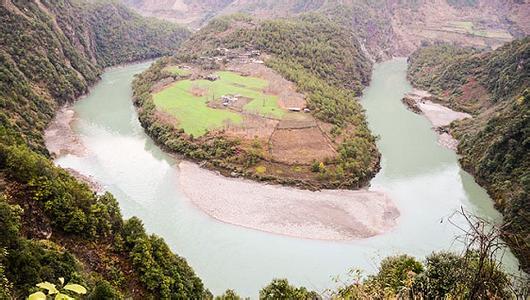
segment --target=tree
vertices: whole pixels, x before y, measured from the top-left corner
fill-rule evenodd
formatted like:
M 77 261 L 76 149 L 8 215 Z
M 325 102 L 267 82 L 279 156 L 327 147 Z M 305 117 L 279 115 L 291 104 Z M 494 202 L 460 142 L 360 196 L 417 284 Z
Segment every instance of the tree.
M 218 296 L 215 297 L 215 300 L 241 300 L 241 298 L 234 290 L 228 289 L 222 295 Z
M 286 279 L 274 279 L 270 284 L 263 288 L 260 292 L 260 299 L 265 300 L 272 300 L 295 299 L 301 299 L 305 300 L 314 299 L 322 299 L 317 293 L 313 291 L 309 291 L 304 287 L 300 287 L 298 288 L 291 285 L 289 283 Z
M 88 299 L 93 300 L 116 300 L 123 299 L 123 297 L 120 292 L 115 289 L 110 283 L 105 280 L 101 280 L 96 283 L 96 285 L 94 288 L 92 293 L 88 296 Z

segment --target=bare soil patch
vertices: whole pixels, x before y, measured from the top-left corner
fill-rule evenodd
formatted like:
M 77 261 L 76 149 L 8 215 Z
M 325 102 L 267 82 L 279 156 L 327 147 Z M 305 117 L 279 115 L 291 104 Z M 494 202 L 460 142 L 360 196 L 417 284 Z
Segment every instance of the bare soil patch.
M 300 129 L 313 127 L 317 126 L 316 120 L 311 115 L 303 113 L 289 113 L 280 121 L 278 125 L 278 129 Z
M 192 86 L 191 91 L 190 89 L 191 94 L 198 97 L 202 97 L 206 95 L 208 91 L 206 89 L 198 87 L 199 86 Z
M 168 77 L 158 82 L 152 87 L 150 91 L 151 93 L 155 93 L 159 92 L 174 82 L 174 80 L 172 77 Z
M 225 134 L 246 139 L 261 138 L 265 138 L 267 141 L 274 131 L 279 121 L 277 120 L 265 118 L 256 115 L 248 114 L 243 115 L 243 121 L 241 124 L 237 124 L 227 123 L 224 129 Z
M 273 160 L 287 164 L 311 164 L 314 160 L 321 161 L 336 156 L 336 153 L 334 149 L 328 142 L 318 127 L 314 127 L 299 129 L 278 129 L 273 132 L 271 139 L 271 152 Z

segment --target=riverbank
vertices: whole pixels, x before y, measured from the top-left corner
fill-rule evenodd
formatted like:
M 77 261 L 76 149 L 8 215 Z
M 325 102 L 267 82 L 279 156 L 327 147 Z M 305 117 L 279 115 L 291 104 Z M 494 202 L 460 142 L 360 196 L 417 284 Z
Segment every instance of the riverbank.
M 405 95 L 402 101 L 409 109 L 415 113 L 425 116 L 429 121 L 438 135 L 438 143 L 442 146 L 455 151 L 457 150 L 458 142 L 449 132 L 448 126 L 454 121 L 473 117 L 466 113 L 454 111 L 442 105 L 432 101 L 433 97 L 429 92 L 417 89 L 414 89 Z
M 44 138 L 45 144 L 51 156 L 55 158 L 67 155 L 72 155 L 81 157 L 87 155 L 88 151 L 81 141 L 79 135 L 75 133 L 72 127 L 72 124 L 75 119 L 75 112 L 72 106 L 68 105 L 65 105 L 58 110 L 54 118 L 50 123 L 44 133 Z M 103 194 L 105 191 L 102 185 L 95 180 L 92 176 L 86 175 L 73 168 L 64 168 L 64 170 L 81 182 L 85 183 L 94 192 L 98 194 Z
M 201 168 L 198 165 L 184 161 L 179 164 L 179 183 L 182 190 L 193 204 L 210 216 L 220 221 L 249 228 L 298 238 L 324 240 L 348 240 L 366 238 L 385 233 L 395 227 L 400 214 L 395 205 L 385 193 L 377 191 L 359 190 L 355 191 L 341 190 L 324 190 L 316 192 L 253 182 L 249 180 L 224 177 L 214 172 Z M 208 182 L 208 188 L 204 189 L 204 182 Z
M 46 147 L 52 156 L 53 157 L 58 157 L 70 154 L 78 156 L 86 155 L 86 149 L 82 144 L 77 134 L 72 129 L 72 123 L 75 117 L 75 112 L 71 106 L 66 105 L 62 107 L 57 111 L 55 116 L 48 126 L 44 133 L 44 138 Z

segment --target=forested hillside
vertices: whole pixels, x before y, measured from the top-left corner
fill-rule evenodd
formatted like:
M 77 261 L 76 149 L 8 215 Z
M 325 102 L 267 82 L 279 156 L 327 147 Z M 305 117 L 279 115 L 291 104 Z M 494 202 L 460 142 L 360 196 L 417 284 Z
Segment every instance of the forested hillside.
M 87 92 L 89 87 L 97 81 L 104 67 L 139 60 L 152 58 L 172 52 L 187 35 L 187 31 L 177 26 L 141 17 L 114 1 L 87 2 L 74 0 L 54 1 L 9 1 L 2 1 L 0 9 L 0 167 L 0 298 L 22 299 L 36 289 L 35 284 L 45 281 L 57 283 L 62 276 L 66 282 L 79 283 L 89 288 L 90 297 L 97 299 L 116 299 L 126 295 L 138 298 L 165 298 L 170 294 L 185 298 L 200 298 L 207 294 L 200 280 L 183 259 L 173 254 L 161 238 L 146 233 L 139 219 L 123 220 L 116 200 L 109 194 L 95 195 L 86 184 L 77 181 L 63 170 L 53 165 L 43 144 L 43 131 L 58 107 Z
M 485 52 L 445 45 L 438 45 L 420 49 L 410 57 L 409 77 L 414 85 L 430 91 L 443 103 L 455 109 L 473 114 L 473 119 L 463 120 L 452 125 L 451 132 L 459 141 L 458 152 L 463 156 L 460 160 L 464 168 L 471 172 L 480 184 L 486 188 L 504 215 L 505 227 L 504 236 L 528 272 L 530 265 L 530 100 L 530 37 L 507 44 L 495 51 Z
M 54 113 L 56 107 L 85 93 L 96 80 L 104 67 L 132 61 L 151 58 L 170 53 L 189 32 L 179 27 L 154 20 L 147 21 L 122 5 L 109 1 L 98 1 L 90 4 L 83 1 L 73 0 L 71 1 L 40 1 L 32 2 L 20 1 L 14 2 L 8 1 L 0 6 L 0 14 L 1 22 L 0 39 L 5 42 L 0 45 L 0 92 L 2 111 L 0 118 L 3 130 L 10 130 L 19 140 L 27 143 L 34 149 L 44 152 L 41 132 Z

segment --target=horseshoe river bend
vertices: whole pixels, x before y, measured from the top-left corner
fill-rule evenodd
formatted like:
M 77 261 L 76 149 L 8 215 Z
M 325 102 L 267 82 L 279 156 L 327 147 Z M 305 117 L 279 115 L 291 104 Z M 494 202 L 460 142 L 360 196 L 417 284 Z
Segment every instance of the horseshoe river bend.
M 381 169 L 366 191 L 326 191 L 318 193 L 283 187 L 273 187 L 237 179 L 228 179 L 164 153 L 144 132 L 138 120 L 132 101 L 131 83 L 134 75 L 146 69 L 150 63 L 134 64 L 108 70 L 89 94 L 61 112 L 46 134 L 48 149 L 56 154 L 55 163 L 91 179 L 100 189 L 111 192 L 119 201 L 124 217 L 139 216 L 149 231 L 163 237 L 175 252 L 184 257 L 215 295 L 231 287 L 243 296 L 256 297 L 258 290 L 275 278 L 288 278 L 291 283 L 319 291 L 333 286 L 333 278 L 347 273 L 350 268 L 362 269 L 367 273 L 374 272 L 380 260 L 386 256 L 403 253 L 422 258 L 436 250 L 459 250 L 462 246 L 456 238 L 461 232 L 453 223 L 464 224 L 454 213 L 462 208 L 485 218 L 499 221 L 501 217 L 485 191 L 458 165 L 458 157 L 453 151 L 439 145 L 437 136 L 427 119 L 406 109 L 401 100 L 412 88 L 406 79 L 406 59 L 394 59 L 375 66 L 372 81 L 361 100 L 367 114 L 370 128 L 379 137 L 378 146 L 382 154 Z M 317 212 L 328 206 L 334 211 L 350 200 L 359 203 L 342 216 L 349 225 L 350 216 L 363 226 L 371 222 L 371 234 L 358 236 L 344 234 L 345 230 L 331 226 L 335 220 L 322 219 Z M 225 219 L 218 216 L 217 211 L 191 199 L 204 192 L 213 191 L 227 201 L 231 201 L 237 188 L 248 192 L 239 194 L 239 209 Z M 262 230 L 255 223 L 260 216 L 253 195 L 264 194 L 260 207 L 264 211 L 284 211 L 286 218 L 295 218 L 297 223 L 315 221 L 300 234 L 288 221 L 281 226 L 275 223 Z M 392 222 L 372 222 L 363 193 L 385 194 L 384 204 L 399 212 L 393 214 Z M 287 202 L 292 209 L 283 208 L 282 198 L 303 198 L 315 205 L 301 210 L 296 202 Z M 503 259 L 507 268 L 516 268 L 518 262 L 508 250 Z

